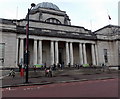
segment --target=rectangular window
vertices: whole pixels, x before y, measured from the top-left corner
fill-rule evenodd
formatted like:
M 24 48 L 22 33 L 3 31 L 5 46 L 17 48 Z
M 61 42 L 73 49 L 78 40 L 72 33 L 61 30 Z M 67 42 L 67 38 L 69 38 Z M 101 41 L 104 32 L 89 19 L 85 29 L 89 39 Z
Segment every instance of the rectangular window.
M 3 66 L 4 60 L 4 56 L 5 48 L 5 44 L 4 43 L 0 43 L 0 66 Z
M 104 49 L 104 57 L 105 63 L 108 63 L 108 57 L 107 52 L 108 54 L 107 49 Z

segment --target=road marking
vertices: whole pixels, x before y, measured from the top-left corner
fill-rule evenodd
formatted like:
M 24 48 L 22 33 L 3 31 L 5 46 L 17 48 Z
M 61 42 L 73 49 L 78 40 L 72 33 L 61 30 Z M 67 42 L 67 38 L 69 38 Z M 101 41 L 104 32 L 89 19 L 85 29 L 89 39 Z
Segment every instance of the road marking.
M 11 90 L 10 86 L 8 89 L 9 90 Z
M 17 89 L 11 89 L 11 91 L 15 91 Z
M 39 89 L 43 87 L 41 86 L 39 87 L 36 88 Z
M 14 91 L 18 89 L 14 88 L 8 87 L 10 88 L 3 88 L 0 90 L 5 91 Z
M 24 88 L 23 90 L 28 90 Z
M 30 90 L 30 88 L 25 88 L 28 90 Z

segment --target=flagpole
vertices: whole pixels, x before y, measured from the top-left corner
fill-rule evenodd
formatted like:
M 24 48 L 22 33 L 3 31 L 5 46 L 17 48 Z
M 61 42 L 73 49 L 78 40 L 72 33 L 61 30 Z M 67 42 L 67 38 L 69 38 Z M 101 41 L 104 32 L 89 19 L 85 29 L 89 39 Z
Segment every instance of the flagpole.
M 109 26 L 111 22 L 111 19 L 110 15 L 108 15 L 109 21 Z
M 109 14 L 108 9 L 107 9 L 108 21 L 110 26 L 111 18 Z
M 18 7 L 17 5 L 16 14 L 16 21 L 18 18 Z
M 92 20 L 90 20 L 91 32 L 92 30 Z

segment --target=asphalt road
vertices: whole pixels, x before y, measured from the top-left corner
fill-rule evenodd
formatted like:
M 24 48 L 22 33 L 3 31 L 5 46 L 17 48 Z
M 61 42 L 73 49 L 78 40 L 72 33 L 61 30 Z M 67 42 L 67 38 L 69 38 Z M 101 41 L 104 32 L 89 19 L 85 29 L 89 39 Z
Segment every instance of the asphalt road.
M 1 89 L 3 93 L 3 97 L 118 97 L 118 79 L 107 79 L 105 80 L 94 80 L 88 81 L 76 82 L 64 83 L 60 83 L 44 85 L 25 86 L 18 87 L 2 88 Z

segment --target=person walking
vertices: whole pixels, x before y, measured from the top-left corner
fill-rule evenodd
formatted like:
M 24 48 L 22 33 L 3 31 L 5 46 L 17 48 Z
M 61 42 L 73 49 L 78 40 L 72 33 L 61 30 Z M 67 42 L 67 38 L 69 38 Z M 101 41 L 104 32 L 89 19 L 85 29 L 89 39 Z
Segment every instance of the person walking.
M 22 66 L 19 62 L 18 66 L 19 68 L 19 73 L 21 70 Z
M 64 67 L 64 62 L 62 62 L 61 67 L 62 70 Z
M 106 66 L 103 62 L 102 67 L 103 73 L 105 71 L 106 67 Z
M 9 75 L 10 77 L 11 75 L 14 79 L 15 75 L 15 72 L 13 68 L 11 68 Z
M 68 65 L 69 69 L 71 67 L 69 62 Z

